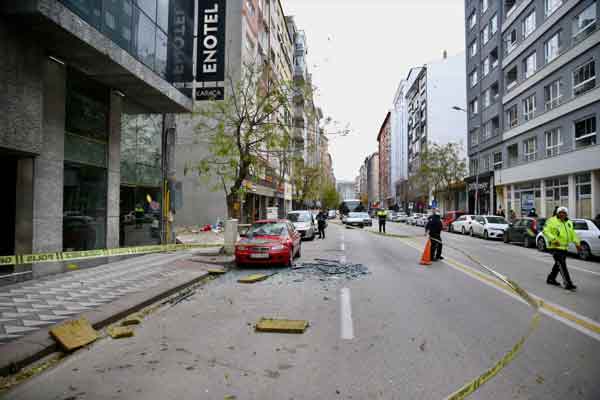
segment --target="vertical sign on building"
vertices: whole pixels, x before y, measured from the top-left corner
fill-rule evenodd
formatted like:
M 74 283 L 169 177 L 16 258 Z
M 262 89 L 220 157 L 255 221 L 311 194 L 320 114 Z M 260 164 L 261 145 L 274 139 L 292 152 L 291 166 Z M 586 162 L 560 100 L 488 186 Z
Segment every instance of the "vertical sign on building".
M 198 0 L 198 29 L 196 63 L 196 79 L 199 84 L 196 89 L 196 100 L 200 101 L 207 100 L 224 100 L 225 65 L 226 35 L 226 0 Z
M 169 12 L 169 38 L 167 60 L 167 80 L 171 83 L 183 93 L 191 98 L 193 89 L 193 68 L 194 34 L 194 0 L 171 0 Z

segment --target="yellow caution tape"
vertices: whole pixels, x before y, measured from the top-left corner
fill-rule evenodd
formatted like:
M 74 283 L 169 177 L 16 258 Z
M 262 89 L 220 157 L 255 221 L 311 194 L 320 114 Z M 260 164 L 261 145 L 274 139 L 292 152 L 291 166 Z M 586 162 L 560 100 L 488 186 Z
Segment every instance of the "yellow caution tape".
M 493 366 L 477 377 L 468 382 L 459 389 L 445 398 L 444 400 L 462 400 L 466 398 L 476 391 L 476 390 L 494 377 L 503 369 L 512 362 L 512 361 L 521 350 L 525 342 L 533 333 L 538 328 L 541 317 L 540 309 L 541 304 L 532 297 L 526 291 L 513 281 L 505 276 L 486 266 L 465 251 L 446 244 L 445 246 L 453 249 L 461 253 L 497 279 L 506 284 L 509 288 L 534 309 L 535 313 L 533 316 L 527 333 L 519 339 L 519 340 L 505 356 L 497 362 Z M 387 236 L 399 238 L 408 238 L 407 236 L 388 234 L 383 234 L 383 236 Z M 367 231 L 373 234 L 380 235 L 376 232 L 372 231 Z M 429 238 L 434 241 L 442 242 L 433 238 Z M 413 238 L 420 237 L 416 234 Z
M 0 266 L 8 266 L 38 263 L 46 263 L 79 260 L 127 255 L 137 255 L 172 251 L 189 250 L 199 248 L 209 248 L 222 247 L 224 244 L 168 244 L 166 245 L 157 245 L 117 248 L 113 249 L 104 249 L 81 251 L 41 253 L 21 255 L 5 256 L 0 256 Z

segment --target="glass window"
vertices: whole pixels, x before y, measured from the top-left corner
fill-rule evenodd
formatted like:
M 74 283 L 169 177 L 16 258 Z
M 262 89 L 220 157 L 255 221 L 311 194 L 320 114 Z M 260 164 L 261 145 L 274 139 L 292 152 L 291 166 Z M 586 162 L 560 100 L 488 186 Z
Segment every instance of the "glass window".
M 498 170 L 502 169 L 503 163 L 503 157 L 502 152 L 495 152 L 493 155 L 494 166 L 494 170 Z
M 511 128 L 517 126 L 518 122 L 518 120 L 517 105 L 514 105 L 508 109 L 506 113 L 507 117 L 507 125 Z
M 516 48 L 517 44 L 517 32 L 514 28 L 508 35 L 505 40 L 505 44 L 506 52 L 507 54 L 511 52 Z
M 469 26 L 472 30 L 473 27 L 475 27 L 477 20 L 477 15 L 476 11 L 473 11 L 470 16 L 469 19 Z
M 516 8 L 516 6 L 517 0 L 505 0 L 504 3 L 504 9 L 506 13 L 506 17 L 508 18 L 514 11 Z
M 534 118 L 536 110 L 536 99 L 535 94 L 526 98 L 522 101 L 523 107 L 523 116 L 525 121 L 528 121 Z
M 596 136 L 596 117 L 592 116 L 575 122 L 575 135 L 576 147 L 583 147 L 591 145 L 595 145 L 597 143 Z
M 545 15 L 548 16 L 552 14 L 557 9 L 562 5 L 563 1 L 564 0 L 545 0 Z
M 157 9 L 157 22 L 160 27 L 164 32 L 168 32 L 169 22 L 169 6 L 170 0 L 158 0 Z
M 536 54 L 535 52 L 526 57 L 523 63 L 523 70 L 524 78 L 526 79 L 533 75 L 537 69 Z
M 491 89 L 489 88 L 484 92 L 483 96 L 484 100 L 483 101 L 483 108 L 489 107 L 491 104 Z
M 576 192 L 577 212 L 576 216 L 579 218 L 592 218 L 592 200 L 591 177 L 590 172 L 585 174 L 581 174 L 576 176 Z M 583 222 L 587 230 L 587 224 L 583 221 Z
M 135 46 L 135 52 L 139 60 L 151 68 L 154 68 L 155 54 L 155 41 L 156 37 L 155 33 L 156 27 L 149 18 L 143 13 L 139 9 L 135 8 L 134 11 L 133 25 Z
M 544 87 L 544 94 L 545 110 L 547 111 L 556 107 L 561 104 L 562 94 L 562 81 L 563 80 L 559 79 L 555 81 Z
M 62 0 L 63 4 L 74 12 L 91 25 L 97 29 L 100 30 L 102 23 L 102 0 L 88 0 L 84 1 L 80 0 Z
M 482 14 L 486 12 L 489 6 L 489 0 L 481 0 L 481 10 Z
M 471 58 L 477 54 L 477 40 L 475 40 L 469 45 L 469 50 Z
M 104 19 L 103 32 L 116 43 L 125 50 L 130 51 L 131 47 L 131 30 L 132 6 L 130 0 L 120 0 L 116 1 L 107 1 L 104 5 Z
M 532 161 L 536 160 L 537 152 L 537 138 L 533 137 L 528 139 L 523 142 L 523 155 L 524 161 Z
M 484 141 L 489 139 L 492 137 L 493 131 L 492 121 L 490 120 L 484 124 L 483 131 L 483 136 L 482 140 Z
M 592 89 L 596 86 L 595 71 L 595 61 L 592 60 L 581 66 L 577 68 L 573 71 L 573 95 L 577 96 L 586 92 Z
M 498 50 L 496 46 L 490 53 L 489 57 L 491 65 L 491 69 L 493 69 L 497 67 L 498 65 Z
M 516 64 L 513 68 L 506 73 L 506 84 L 507 90 L 508 90 L 515 86 L 518 82 L 518 73 Z
M 479 131 L 478 129 L 474 129 L 470 131 L 471 140 L 471 144 L 474 146 L 479 144 Z
M 166 34 L 159 29 L 156 29 L 156 49 L 155 70 L 161 77 L 166 78 L 167 58 L 168 38 Z
M 72 251 L 100 249 L 105 248 L 106 238 L 107 187 L 106 170 L 102 168 L 66 163 L 64 172 L 63 223 L 63 251 Z
M 470 83 L 473 88 L 478 82 L 478 78 L 477 69 L 476 69 L 472 71 L 469 77 Z
M 563 145 L 560 128 L 556 128 L 549 131 L 545 132 L 546 152 L 546 157 L 551 157 L 556 156 L 560 154 L 560 147 Z
M 561 31 L 557 31 L 548 41 L 546 41 L 544 45 L 545 53 L 545 62 L 548 63 L 555 59 L 560 54 L 561 48 L 560 50 L 561 44 Z
M 469 105 L 469 111 L 471 115 L 476 115 L 478 112 L 478 99 L 476 98 L 470 102 Z
M 137 4 L 152 21 L 156 21 L 156 10 L 157 12 L 156 5 L 156 0 L 137 0 Z
M 486 57 L 483 62 L 482 65 L 482 75 L 485 76 L 490 72 L 490 58 L 488 57 Z
M 489 41 L 490 37 L 489 26 L 487 25 L 481 30 L 482 44 L 484 45 Z
M 591 33 L 596 30 L 597 22 L 597 5 L 595 0 L 583 11 L 581 13 L 574 17 L 572 24 L 572 29 L 573 37 L 575 41 L 579 41 L 587 37 Z
M 490 36 L 492 36 L 497 32 L 498 26 L 498 21 L 497 14 L 495 14 L 491 17 L 490 22 Z
M 536 28 L 535 10 L 533 10 L 525 17 L 522 23 L 523 38 L 525 38 L 529 36 Z

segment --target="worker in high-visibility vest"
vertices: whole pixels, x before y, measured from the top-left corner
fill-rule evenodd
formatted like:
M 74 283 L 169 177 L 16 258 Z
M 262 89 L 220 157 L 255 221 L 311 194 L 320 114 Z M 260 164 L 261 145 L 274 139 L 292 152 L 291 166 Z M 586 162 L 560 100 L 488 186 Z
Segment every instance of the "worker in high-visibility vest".
M 378 218 L 379 226 L 379 233 L 386 233 L 386 228 L 387 214 L 388 216 L 387 210 L 383 209 L 380 209 L 376 214 Z

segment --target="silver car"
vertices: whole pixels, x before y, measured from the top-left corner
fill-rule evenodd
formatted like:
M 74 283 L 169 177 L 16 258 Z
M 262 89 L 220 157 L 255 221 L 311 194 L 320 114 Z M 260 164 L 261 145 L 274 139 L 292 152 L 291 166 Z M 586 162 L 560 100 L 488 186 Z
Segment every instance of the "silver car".
M 313 240 L 315 238 L 317 230 L 315 219 L 310 211 L 306 210 L 301 210 L 288 213 L 287 218 L 292 223 L 303 239 Z
M 571 242 L 568 251 L 573 254 L 578 254 L 580 258 L 584 260 L 589 260 L 595 256 L 600 256 L 600 228 L 594 221 L 586 219 L 574 219 L 572 221 L 574 229 L 581 241 L 581 251 L 578 253 L 576 248 Z M 541 231 L 536 238 L 537 249 L 544 252 L 547 248 L 547 240 Z

